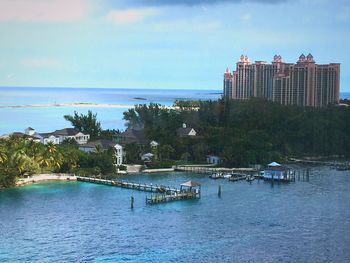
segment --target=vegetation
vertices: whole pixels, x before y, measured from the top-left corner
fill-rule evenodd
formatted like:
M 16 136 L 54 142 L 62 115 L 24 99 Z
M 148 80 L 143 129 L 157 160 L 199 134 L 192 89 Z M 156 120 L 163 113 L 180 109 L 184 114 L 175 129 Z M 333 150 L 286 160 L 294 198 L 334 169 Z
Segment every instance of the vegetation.
M 100 122 L 97 121 L 97 113 L 93 114 L 92 111 L 89 110 L 87 115 L 81 114 L 76 113 L 75 111 L 73 116 L 69 115 L 65 115 L 64 118 L 71 123 L 73 127 L 81 132 L 88 134 L 90 134 L 90 138 L 92 139 L 96 139 L 100 135 L 102 130 L 101 127 Z
M 143 127 L 147 138 L 159 142 L 159 156 L 165 160 L 172 159 L 180 159 L 187 162 L 204 162 L 207 154 L 219 155 L 224 161 L 224 165 L 235 166 L 240 166 L 259 163 L 264 164 L 273 160 L 279 161 L 292 156 L 325 156 L 334 155 L 350 157 L 350 107 L 330 106 L 326 108 L 306 108 L 294 106 L 285 106 L 259 99 L 252 99 L 247 101 L 230 101 L 220 100 L 216 101 L 176 102 L 177 109 L 169 109 L 157 104 L 138 105 L 124 113 L 124 118 L 127 122 L 128 127 Z M 183 122 L 195 129 L 199 135 L 194 138 L 184 137 L 179 137 L 176 132 Z
M 17 178 L 42 172 L 56 172 L 81 173 L 90 169 L 96 174 L 106 174 L 115 172 L 115 156 L 113 150 L 103 151 L 96 149 L 96 151 L 91 153 L 86 153 L 78 149 L 78 145 L 74 141 L 68 140 L 58 146 L 50 143 L 46 145 L 21 138 L 15 137 L 11 137 L 8 139 L 0 139 L 0 187 L 8 187 L 14 185 Z

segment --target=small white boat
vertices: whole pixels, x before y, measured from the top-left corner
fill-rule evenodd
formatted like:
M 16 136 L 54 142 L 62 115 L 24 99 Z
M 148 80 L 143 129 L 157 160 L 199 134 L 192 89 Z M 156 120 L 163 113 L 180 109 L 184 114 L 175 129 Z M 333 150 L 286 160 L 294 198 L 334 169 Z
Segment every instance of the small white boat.
M 226 179 L 228 179 L 232 177 L 232 174 L 231 173 L 227 173 L 222 176 Z

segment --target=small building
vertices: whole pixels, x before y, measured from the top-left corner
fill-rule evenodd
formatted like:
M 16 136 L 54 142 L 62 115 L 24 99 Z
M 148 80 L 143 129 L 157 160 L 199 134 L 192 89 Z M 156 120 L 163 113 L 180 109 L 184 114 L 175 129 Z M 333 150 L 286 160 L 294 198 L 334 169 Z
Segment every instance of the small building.
M 159 143 L 153 140 L 153 141 L 150 142 L 150 147 L 153 148 L 157 148 L 159 144 Z
M 188 127 L 186 123 L 183 123 L 182 127 L 177 129 L 177 133 L 179 137 L 194 137 L 198 134 L 197 133 L 194 128 L 190 127 Z
M 183 183 L 180 186 L 180 191 L 183 191 L 193 193 L 196 197 L 200 198 L 201 192 L 201 184 L 190 180 L 190 181 Z
M 21 138 L 31 141 L 37 142 L 41 142 L 41 138 L 35 134 L 31 135 L 25 134 L 27 133 L 18 132 L 15 132 L 1 136 L 1 138 L 8 139 L 10 137 L 14 137 Z
M 267 169 L 264 170 L 261 175 L 262 175 L 264 179 L 269 180 L 282 180 L 280 181 L 288 180 L 289 178 L 289 171 L 285 167 L 280 164 L 276 162 L 269 163 Z
M 213 155 L 207 155 L 206 158 L 207 163 L 209 164 L 218 165 L 222 163 L 222 161 L 223 161 L 221 157 Z
M 34 131 L 36 130 L 30 127 L 29 127 L 25 129 L 25 134 L 29 135 L 30 136 L 34 136 L 36 132 Z
M 145 162 L 151 162 L 153 157 L 154 157 L 154 154 L 150 153 L 146 153 L 142 155 L 141 156 L 141 160 Z
M 122 165 L 123 161 L 123 147 L 120 145 L 112 141 L 104 139 L 98 139 L 100 140 L 93 141 L 79 146 L 79 148 L 81 151 L 88 152 L 94 152 L 96 151 L 96 147 L 101 147 L 101 149 L 105 151 L 111 148 L 115 149 L 116 165 Z

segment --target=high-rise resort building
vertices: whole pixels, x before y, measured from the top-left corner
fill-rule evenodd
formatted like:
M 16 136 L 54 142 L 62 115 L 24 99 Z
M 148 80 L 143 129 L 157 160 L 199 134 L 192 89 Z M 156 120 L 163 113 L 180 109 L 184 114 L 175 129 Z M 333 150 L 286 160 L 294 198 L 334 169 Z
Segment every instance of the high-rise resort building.
M 253 97 L 265 98 L 286 105 L 295 105 L 304 106 L 321 107 L 339 102 L 340 70 L 340 63 L 320 64 L 316 64 L 312 55 L 310 54 L 306 56 L 302 54 L 296 64 L 292 63 L 285 63 L 280 55 L 275 55 L 271 64 L 264 61 L 257 61 L 252 64 L 247 56 L 242 55 L 236 65 L 236 70 L 231 73 L 228 67 L 224 73 L 223 94 L 226 99 L 244 100 Z

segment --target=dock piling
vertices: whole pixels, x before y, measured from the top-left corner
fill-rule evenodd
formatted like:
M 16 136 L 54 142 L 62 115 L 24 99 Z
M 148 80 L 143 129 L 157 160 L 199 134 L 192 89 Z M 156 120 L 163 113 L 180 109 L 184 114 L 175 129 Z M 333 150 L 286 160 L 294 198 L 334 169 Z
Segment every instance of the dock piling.
M 134 198 L 135 197 L 131 196 L 131 209 L 135 208 L 134 207 Z
M 218 188 L 218 197 L 221 198 L 221 185 L 219 185 Z

